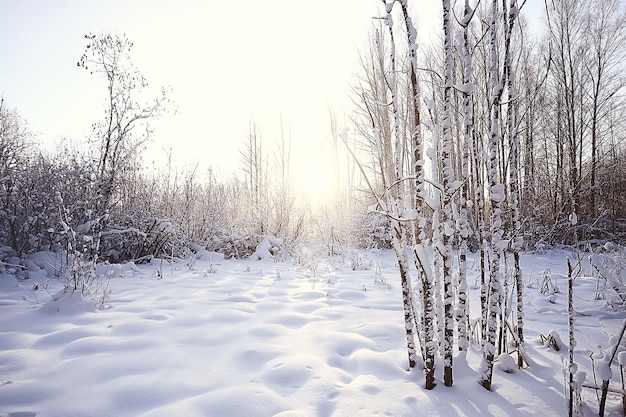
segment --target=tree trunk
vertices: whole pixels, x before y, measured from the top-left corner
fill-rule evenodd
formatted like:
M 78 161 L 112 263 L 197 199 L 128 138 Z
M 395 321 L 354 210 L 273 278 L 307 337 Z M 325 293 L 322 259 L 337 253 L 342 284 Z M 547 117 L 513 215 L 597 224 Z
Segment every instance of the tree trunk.
M 453 386 L 453 352 L 454 318 L 453 306 L 454 296 L 454 289 L 452 283 L 452 274 L 453 260 L 451 246 L 451 242 L 454 232 L 454 222 L 452 214 L 451 200 L 454 193 L 454 172 L 451 158 L 452 134 L 452 56 L 453 52 L 450 11 L 450 0 L 443 0 L 444 61 L 444 94 L 441 150 L 442 170 L 442 183 L 444 191 L 442 195 L 441 208 L 442 218 L 440 224 L 440 234 L 442 238 L 440 249 L 443 265 L 443 304 L 444 310 L 443 343 L 444 375 L 444 385 Z
M 491 126 L 489 150 L 490 154 L 489 163 L 490 207 L 491 261 L 490 266 L 487 326 L 486 333 L 483 338 L 483 358 L 479 382 L 486 390 L 491 390 L 491 385 L 495 355 L 499 307 L 499 303 L 501 298 L 500 269 L 501 242 L 503 233 L 501 215 L 501 204 L 504 199 L 504 186 L 500 183 L 499 172 L 499 153 L 500 129 L 499 125 L 500 115 L 500 99 L 504 86 L 499 82 L 497 50 L 497 0 L 493 0 L 491 14 L 491 55 L 490 59 L 491 67 Z
M 407 9 L 407 0 L 400 1 L 406 29 L 410 63 L 410 83 L 412 98 L 411 104 L 413 117 L 412 130 L 413 168 L 415 180 L 414 189 L 414 197 L 417 222 L 413 238 L 413 256 L 421 286 L 420 290 L 422 311 L 422 318 L 420 331 L 424 364 L 425 388 L 429 390 L 435 387 L 434 377 L 435 371 L 434 314 L 434 309 L 432 304 L 433 292 L 432 275 L 430 271 L 430 261 L 424 246 L 426 221 L 423 210 L 423 199 L 425 199 L 423 145 L 421 133 L 420 104 L 421 98 L 419 85 L 417 79 L 417 51 L 416 30 Z

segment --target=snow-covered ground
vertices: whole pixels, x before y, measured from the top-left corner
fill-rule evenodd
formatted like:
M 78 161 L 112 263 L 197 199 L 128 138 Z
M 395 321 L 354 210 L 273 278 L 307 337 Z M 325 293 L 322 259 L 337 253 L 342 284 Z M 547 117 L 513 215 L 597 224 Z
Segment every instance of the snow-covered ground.
M 573 254 L 561 251 L 522 255 L 525 288 L 527 350 L 534 363 L 528 368 L 508 373 L 495 367 L 492 392 L 487 392 L 477 383 L 480 349 L 475 341 L 466 359 L 455 357 L 454 386 L 449 388 L 440 383 L 431 391 L 424 391 L 422 370 L 408 371 L 399 278 L 393 252 L 382 251 L 331 258 L 318 258 L 300 263 L 267 260 L 223 260 L 219 254 L 206 254 L 190 267 L 189 262 L 99 267 L 113 278 L 105 283 L 112 292 L 103 309 L 94 307 L 94 301 L 77 293 L 54 300 L 62 285 L 46 271 L 53 262 L 42 257 L 33 259 L 29 280 L 19 280 L 5 273 L 0 280 L 0 416 L 4 417 L 277 416 L 548 416 L 567 416 L 564 392 L 564 369 L 567 359 L 567 302 L 566 257 Z M 595 300 L 598 280 L 588 274 L 575 279 L 577 340 L 576 357 L 580 369 L 587 370 L 587 383 L 594 384 L 590 353 L 610 349 L 609 336 L 619 335 L 626 313 L 606 300 Z M 479 316 L 479 292 L 475 268 L 469 274 L 472 319 Z M 565 344 L 559 352 L 541 343 L 541 337 L 555 330 Z M 582 397 L 597 412 L 596 391 L 583 388 Z M 551 284 L 558 287 L 555 294 L 540 294 L 546 270 Z M 610 393 L 608 413 L 617 413 L 621 406 L 621 397 Z M 613 387 L 622 387 L 618 366 L 613 366 Z M 369 268 L 352 270 L 352 264 Z

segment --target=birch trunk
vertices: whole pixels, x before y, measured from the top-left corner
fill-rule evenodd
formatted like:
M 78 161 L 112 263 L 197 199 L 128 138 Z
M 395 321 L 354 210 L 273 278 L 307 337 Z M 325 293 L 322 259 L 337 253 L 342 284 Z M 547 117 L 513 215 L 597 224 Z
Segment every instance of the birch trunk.
M 451 198 L 454 192 L 454 172 L 451 159 L 452 137 L 452 56 L 453 49 L 452 40 L 450 10 L 450 0 L 443 0 L 444 61 L 444 91 L 442 137 L 440 149 L 440 157 L 442 161 L 442 173 L 441 171 L 443 189 L 441 205 L 442 218 L 439 225 L 440 229 L 441 243 L 436 249 L 440 252 L 443 266 L 443 308 L 444 312 L 443 335 L 444 385 L 453 386 L 453 352 L 454 318 L 453 310 L 454 290 L 452 283 L 452 276 L 453 260 L 451 246 L 451 242 L 454 233 Z
M 569 342 L 568 365 L 568 416 L 572 417 L 574 410 L 574 375 L 575 371 L 574 354 L 574 348 L 576 344 L 574 330 L 575 312 L 573 302 L 573 290 L 574 272 L 569 258 L 567 258 L 568 274 L 568 326 Z
M 498 0 L 492 0 L 490 32 L 491 36 L 490 61 L 491 85 L 491 125 L 489 149 L 489 163 L 490 209 L 491 259 L 490 267 L 488 303 L 486 334 L 483 339 L 483 359 L 481 367 L 482 372 L 479 379 L 480 384 L 487 390 L 491 390 L 491 385 L 495 355 L 495 347 L 498 324 L 499 302 L 501 298 L 500 271 L 501 244 L 502 236 L 501 204 L 504 199 L 504 186 L 500 183 L 499 168 L 499 151 L 498 146 L 500 139 L 500 100 L 503 90 L 503 85 L 499 81 L 497 46 L 497 26 Z
M 467 88 L 463 90 L 463 136 L 462 151 L 461 172 L 463 183 L 461 190 L 458 225 L 460 241 L 459 246 L 459 263 L 457 297 L 457 309 L 456 314 L 458 337 L 458 350 L 464 357 L 469 346 L 468 323 L 469 313 L 467 299 L 467 279 L 468 217 L 469 161 L 469 148 L 472 141 L 473 117 L 473 111 L 471 99 L 471 89 Z M 468 87 L 472 81 L 472 57 L 469 44 L 468 26 L 474 13 L 469 4 L 469 0 L 465 1 L 464 15 L 461 23 L 463 30 L 461 51 L 463 64 L 463 84 Z
M 413 256 L 420 284 L 420 291 L 422 311 L 422 318 L 419 330 L 422 347 L 425 378 L 425 388 L 431 390 L 435 385 L 434 381 L 435 365 L 434 325 L 433 290 L 432 275 L 430 271 L 430 261 L 424 243 L 426 239 L 425 231 L 426 223 L 423 208 L 423 200 L 425 196 L 423 142 L 421 134 L 420 106 L 421 96 L 417 76 L 417 50 L 416 29 L 408 12 L 407 0 L 401 0 L 400 3 L 405 23 L 410 63 L 410 83 L 412 98 L 412 113 L 413 117 L 412 132 L 413 166 L 415 181 L 415 206 L 417 222 L 413 239 Z
M 395 139 L 395 145 L 393 149 L 393 170 L 388 170 L 394 174 L 393 181 L 385 185 L 388 203 L 388 207 L 393 207 L 392 227 L 393 231 L 393 244 L 400 269 L 402 288 L 403 304 L 407 349 L 410 369 L 416 366 L 415 331 L 414 302 L 410 275 L 405 228 L 399 220 L 402 216 L 404 211 L 404 199 L 405 189 L 403 180 L 403 165 L 404 145 L 400 130 L 401 117 L 399 113 L 395 45 L 393 22 L 391 11 L 395 3 L 387 3 L 383 0 L 386 10 L 384 21 L 389 30 L 390 40 L 390 70 L 384 74 L 385 82 L 391 96 L 391 103 L 393 115 L 393 131 Z
M 515 80 L 515 73 L 512 63 L 510 48 L 511 35 L 518 13 L 517 0 L 511 0 L 508 15 L 508 28 L 506 32 L 505 67 L 508 94 L 507 115 L 507 132 L 509 137 L 510 153 L 510 173 L 509 177 L 511 224 L 511 248 L 514 256 L 513 275 L 516 292 L 516 326 L 518 342 L 518 368 L 523 366 L 522 344 L 524 340 L 523 323 L 523 290 L 522 273 L 520 265 L 520 253 L 522 249 L 523 241 L 521 234 L 522 225 L 520 220 L 518 170 L 519 163 L 518 152 L 518 139 L 515 116 L 516 97 Z

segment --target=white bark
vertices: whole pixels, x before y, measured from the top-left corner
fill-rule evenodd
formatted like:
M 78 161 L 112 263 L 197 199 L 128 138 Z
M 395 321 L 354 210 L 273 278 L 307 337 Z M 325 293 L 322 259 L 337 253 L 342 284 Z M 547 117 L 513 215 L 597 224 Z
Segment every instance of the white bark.
M 510 240 L 514 258 L 513 273 L 514 282 L 516 289 L 516 327 L 518 340 L 520 344 L 524 342 L 523 323 L 523 290 L 522 273 L 520 265 L 520 254 L 523 245 L 522 228 L 520 219 L 519 200 L 518 166 L 519 166 L 517 124 L 515 118 L 516 95 L 515 82 L 515 71 L 512 64 L 510 45 L 512 30 L 518 14 L 517 0 L 511 0 L 508 15 L 508 28 L 506 32 L 505 69 L 508 94 L 507 115 L 507 133 L 509 138 L 510 154 L 509 180 L 511 223 Z M 518 348 L 518 366 L 523 367 L 523 358 L 522 353 L 523 349 Z
M 453 48 L 450 9 L 450 0 L 443 0 L 444 61 L 444 92 L 442 138 L 440 149 L 440 158 L 442 165 L 441 180 L 443 187 L 441 206 L 441 216 L 439 230 L 441 241 L 440 249 L 443 266 L 443 308 L 444 312 L 443 335 L 444 385 L 449 386 L 453 385 L 453 346 L 454 324 L 453 304 L 454 298 L 454 288 L 452 284 L 452 276 L 453 260 L 451 246 L 454 231 L 451 199 L 454 192 L 454 173 L 451 156 L 452 142 L 452 58 Z
M 458 336 L 458 349 L 464 357 L 469 346 L 468 322 L 469 312 L 469 306 L 467 302 L 467 264 L 466 264 L 468 245 L 467 241 L 469 232 L 467 207 L 469 182 L 469 147 L 472 142 L 473 112 L 471 97 L 472 89 L 463 91 L 463 135 L 462 150 L 461 173 L 463 184 L 461 188 L 458 221 L 458 226 L 460 242 L 459 247 L 459 262 L 456 315 Z M 462 45 L 460 51 L 463 64 L 463 85 L 472 85 L 472 56 L 469 46 L 469 40 L 468 27 L 473 15 L 473 11 L 469 4 L 469 0 L 465 0 L 464 17 L 461 22 L 463 26 Z
M 426 237 L 425 231 L 426 221 L 423 209 L 423 201 L 426 196 L 424 182 L 424 165 L 423 142 L 421 131 L 420 109 L 421 95 L 417 77 L 417 32 L 407 9 L 407 0 L 400 0 L 401 7 L 406 29 L 410 64 L 409 71 L 411 86 L 413 115 L 412 132 L 413 165 L 415 201 L 415 207 L 417 222 L 414 226 L 413 233 L 413 256 L 417 271 L 420 284 L 419 292 L 421 297 L 422 319 L 419 327 L 420 341 L 422 345 L 425 379 L 425 389 L 434 389 L 435 356 L 434 335 L 434 311 L 432 303 L 433 280 L 430 268 L 430 260 L 424 244 Z
M 499 151 L 498 146 L 500 139 L 500 100 L 503 90 L 503 86 L 499 79 L 497 48 L 497 28 L 498 0 L 492 0 L 490 32 L 491 36 L 490 70 L 491 78 L 491 127 L 489 147 L 489 161 L 490 207 L 491 261 L 490 265 L 489 286 L 486 334 L 483 341 L 483 351 L 482 372 L 478 380 L 485 389 L 491 390 L 491 384 L 498 322 L 499 304 L 501 298 L 500 267 L 501 249 L 500 244 L 503 233 L 501 215 L 501 206 L 504 199 L 504 186 L 500 183 L 499 168 Z
M 387 170 L 392 177 L 390 182 L 384 184 L 387 198 L 387 205 L 392 211 L 392 222 L 393 244 L 400 270 L 402 286 L 403 305 L 406 339 L 409 363 L 409 367 L 413 368 L 416 363 L 415 332 L 414 301 L 407 252 L 407 242 L 405 228 L 398 220 L 402 218 L 405 210 L 404 203 L 405 188 L 403 179 L 403 168 L 404 142 L 400 130 L 401 117 L 399 113 L 395 45 L 392 11 L 394 3 L 387 3 L 383 0 L 386 10 L 384 21 L 389 30 L 390 40 L 390 70 L 384 74 L 386 85 L 391 95 L 391 103 L 393 115 L 393 131 L 395 142 L 393 149 L 393 169 Z M 391 140 L 386 143 L 391 144 Z

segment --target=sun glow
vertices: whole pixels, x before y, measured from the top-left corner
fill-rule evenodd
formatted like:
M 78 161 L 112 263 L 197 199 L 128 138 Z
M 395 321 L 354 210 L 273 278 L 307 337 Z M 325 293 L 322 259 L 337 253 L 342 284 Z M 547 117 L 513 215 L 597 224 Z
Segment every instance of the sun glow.
M 339 179 L 334 158 L 330 155 L 320 154 L 312 154 L 296 163 L 294 169 L 294 183 L 293 185 L 296 195 L 314 207 L 321 206 L 329 203 L 334 199 L 338 197 Z

